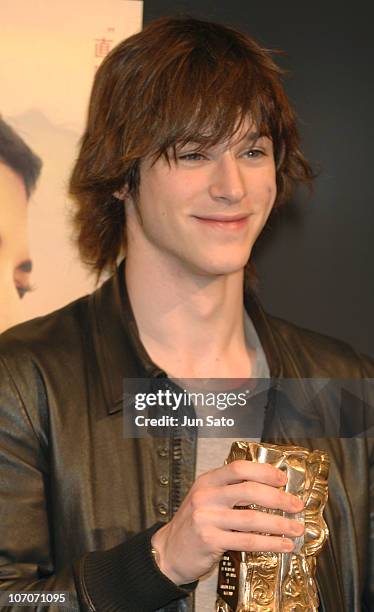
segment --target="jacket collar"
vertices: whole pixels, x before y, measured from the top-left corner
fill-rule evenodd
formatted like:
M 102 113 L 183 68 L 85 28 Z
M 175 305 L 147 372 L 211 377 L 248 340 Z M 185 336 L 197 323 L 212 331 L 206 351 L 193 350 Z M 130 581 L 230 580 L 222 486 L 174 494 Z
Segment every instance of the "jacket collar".
M 123 382 L 125 378 L 165 377 L 165 373 L 153 362 L 142 344 L 126 287 L 124 271 L 125 266 L 123 260 L 115 274 L 89 297 L 91 322 L 94 330 L 94 339 L 96 356 L 105 396 L 108 413 L 112 414 L 121 410 L 123 393 Z M 255 327 L 266 356 L 272 378 L 282 377 L 283 372 L 283 366 L 278 348 L 271 325 L 271 319 L 263 310 L 256 296 L 249 290 L 245 290 L 244 299 L 246 309 Z

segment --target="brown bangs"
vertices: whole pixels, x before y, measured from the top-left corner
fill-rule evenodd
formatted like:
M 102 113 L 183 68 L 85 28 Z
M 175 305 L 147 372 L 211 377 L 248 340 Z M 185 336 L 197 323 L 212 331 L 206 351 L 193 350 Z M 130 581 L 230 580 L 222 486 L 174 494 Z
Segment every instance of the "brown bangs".
M 260 134 L 270 136 L 276 144 L 279 140 L 279 128 L 282 124 L 281 109 L 282 105 L 277 103 L 279 96 L 279 80 L 280 70 L 268 55 L 264 66 L 260 63 L 254 49 L 243 47 L 243 41 L 247 42 L 245 37 L 238 43 L 235 39 L 238 33 L 225 28 L 226 36 L 217 36 L 217 32 L 211 32 L 208 27 L 203 36 L 196 36 L 195 45 L 189 49 L 181 47 L 178 54 L 164 68 L 161 74 L 155 73 L 148 85 L 154 91 L 159 91 L 160 95 L 154 96 L 149 107 L 148 128 L 143 136 L 144 140 L 140 158 L 150 154 L 157 159 L 160 155 L 168 156 L 168 152 L 192 142 L 202 147 L 211 146 L 233 139 L 248 119 Z M 168 53 L 166 49 L 159 48 L 159 54 Z

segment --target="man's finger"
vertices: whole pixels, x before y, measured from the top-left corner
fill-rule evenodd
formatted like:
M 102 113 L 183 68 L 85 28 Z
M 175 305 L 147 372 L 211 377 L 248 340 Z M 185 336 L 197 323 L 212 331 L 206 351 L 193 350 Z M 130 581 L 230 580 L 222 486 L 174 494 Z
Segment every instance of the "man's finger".
M 196 480 L 205 486 L 223 486 L 249 480 L 267 484 L 274 487 L 280 487 L 285 485 L 287 481 L 286 474 L 281 470 L 267 463 L 262 464 L 244 460 L 238 460 L 231 463 L 205 473 Z
M 304 531 L 304 525 L 300 522 L 277 515 L 255 510 L 241 510 L 235 509 L 222 512 L 219 521 L 219 527 L 224 530 L 232 530 L 244 532 L 258 532 L 263 534 L 282 535 L 293 537 L 300 536 Z
M 221 498 L 225 505 L 232 507 L 237 506 L 247 506 L 251 504 L 255 504 L 269 509 L 280 510 L 291 513 L 300 512 L 304 506 L 303 502 L 297 496 L 287 493 L 281 489 L 270 486 L 253 481 L 247 481 L 227 486 L 222 488 L 220 492 Z
M 228 550 L 248 552 L 273 552 L 275 553 L 290 552 L 294 549 L 294 542 L 290 539 L 277 536 L 263 535 L 252 533 L 230 532 L 222 532 L 220 539 L 220 547 L 223 553 Z

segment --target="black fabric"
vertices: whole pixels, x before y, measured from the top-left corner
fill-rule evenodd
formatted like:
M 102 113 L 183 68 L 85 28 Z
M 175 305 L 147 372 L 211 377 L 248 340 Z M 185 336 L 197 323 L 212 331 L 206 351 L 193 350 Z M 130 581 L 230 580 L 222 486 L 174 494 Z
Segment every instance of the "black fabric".
M 86 556 L 76 566 L 76 582 L 78 591 L 83 607 L 87 598 L 91 601 L 92 609 L 114 612 L 150 612 L 163 606 L 167 603 L 187 595 L 197 586 L 197 582 L 179 587 L 162 575 L 156 565 L 151 554 L 151 537 L 164 523 L 159 523 L 136 535 L 125 544 L 121 544 L 107 551 L 93 552 Z M 146 584 L 138 579 L 143 576 L 147 576 Z

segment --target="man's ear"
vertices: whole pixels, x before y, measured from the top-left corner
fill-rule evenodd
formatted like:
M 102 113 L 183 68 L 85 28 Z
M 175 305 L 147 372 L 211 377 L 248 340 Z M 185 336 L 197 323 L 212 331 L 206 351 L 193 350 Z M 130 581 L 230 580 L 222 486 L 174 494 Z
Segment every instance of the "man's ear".
M 124 201 L 128 197 L 129 191 L 128 185 L 127 183 L 124 185 L 118 190 L 113 193 L 113 196 L 118 199 Z

